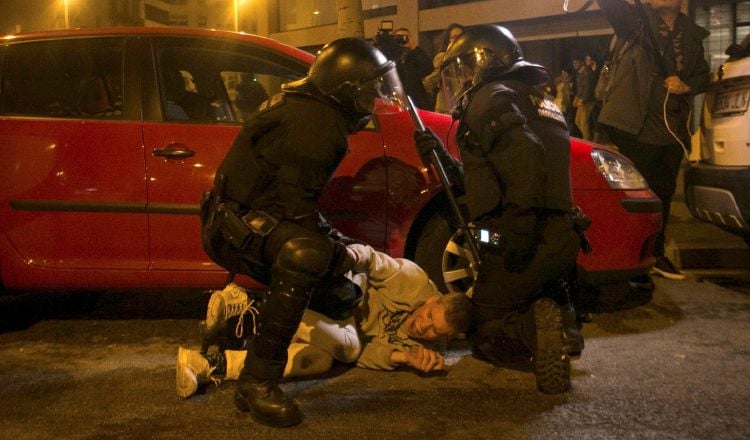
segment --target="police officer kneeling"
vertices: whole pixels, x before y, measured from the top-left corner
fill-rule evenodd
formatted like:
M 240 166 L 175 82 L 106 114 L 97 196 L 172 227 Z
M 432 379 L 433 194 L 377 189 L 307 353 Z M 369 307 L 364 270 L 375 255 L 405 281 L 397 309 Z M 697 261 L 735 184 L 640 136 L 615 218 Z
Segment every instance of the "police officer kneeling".
M 524 60 L 519 45 L 507 29 L 494 25 L 481 25 L 469 29 L 448 47 L 441 73 L 446 98 L 459 122 L 457 138 L 463 161 L 463 169 L 444 149 L 433 133 L 414 133 L 423 161 L 436 150 L 452 179 L 465 193 L 464 198 L 472 223 L 495 232 L 494 245 L 481 245 L 482 263 L 472 297 L 472 327 L 469 334 L 476 357 L 494 361 L 508 353 L 507 347 L 520 347 L 532 355 L 538 390 L 551 394 L 566 392 L 570 385 L 570 353 L 583 348 L 579 332 L 574 342 L 564 330 L 563 316 L 576 325 L 574 315 L 563 314 L 560 304 L 572 312 L 562 281 L 573 273 L 581 242 L 574 228 L 569 170 L 570 151 L 568 130 L 564 117 L 556 106 L 537 89 L 549 79 L 547 69 Z
M 217 171 L 213 190 L 204 197 L 201 209 L 203 247 L 210 257 L 232 273 L 246 274 L 268 285 L 268 292 L 261 310 L 257 332 L 249 342 L 247 358 L 237 383 L 235 403 L 240 410 L 247 411 L 259 422 L 273 426 L 291 426 L 302 421 L 302 414 L 294 400 L 284 394 L 278 385 L 287 360 L 287 349 L 317 286 L 348 271 L 353 263 L 344 246 L 318 211 L 318 201 L 325 186 L 348 150 L 347 136 L 363 128 L 372 113 L 383 111 L 403 111 L 404 95 L 394 64 L 363 39 L 345 38 L 332 42 L 323 48 L 310 67 L 307 77 L 289 85 L 279 94 L 266 101 L 246 122 Z M 315 297 L 316 303 L 326 304 L 328 300 Z

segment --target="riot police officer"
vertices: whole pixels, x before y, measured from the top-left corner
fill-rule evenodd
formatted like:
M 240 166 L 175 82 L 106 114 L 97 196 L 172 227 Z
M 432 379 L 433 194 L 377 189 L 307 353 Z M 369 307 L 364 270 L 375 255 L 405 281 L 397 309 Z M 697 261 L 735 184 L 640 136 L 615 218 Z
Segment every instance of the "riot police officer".
M 525 346 L 533 357 L 537 386 L 544 393 L 562 393 L 570 387 L 570 352 L 575 351 L 563 329 L 563 316 L 560 305 L 568 302 L 562 290 L 563 280 L 574 271 L 576 258 L 581 244 L 570 213 L 573 208 L 569 172 L 570 151 L 568 129 L 563 114 L 539 89 L 549 78 L 546 68 L 524 61 L 519 44 L 507 29 L 496 25 L 481 25 L 468 29 L 448 47 L 441 72 L 446 101 L 459 121 L 457 139 L 463 161 L 463 171 L 432 133 L 416 133 L 415 138 L 423 160 L 435 149 L 465 194 L 463 198 L 470 217 L 477 228 L 489 230 L 493 238 L 486 243 L 480 242 L 483 260 L 472 296 L 472 328 L 469 333 L 474 355 L 494 361 L 511 347 Z
M 272 426 L 291 426 L 302 421 L 302 414 L 294 400 L 284 394 L 278 385 L 287 360 L 287 349 L 316 288 L 336 276 L 348 271 L 352 263 L 344 245 L 332 233 L 332 229 L 318 211 L 318 200 L 324 187 L 347 152 L 347 136 L 364 127 L 370 115 L 382 111 L 403 109 L 403 90 L 393 62 L 363 39 L 343 38 L 330 43 L 321 50 L 303 79 L 290 84 L 280 93 L 263 103 L 244 125 L 217 171 L 213 189 L 202 202 L 202 239 L 205 250 L 212 259 L 233 273 L 247 274 L 268 285 L 256 333 L 249 343 L 247 357 L 237 385 L 235 404 L 240 410 L 249 411 L 257 421 Z

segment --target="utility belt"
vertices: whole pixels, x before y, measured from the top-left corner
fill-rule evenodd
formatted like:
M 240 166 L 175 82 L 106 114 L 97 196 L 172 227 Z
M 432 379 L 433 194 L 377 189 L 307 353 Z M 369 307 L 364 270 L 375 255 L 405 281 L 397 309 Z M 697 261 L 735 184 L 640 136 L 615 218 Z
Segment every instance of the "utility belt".
M 537 215 L 537 237 L 541 236 L 549 220 L 558 217 L 565 216 L 569 216 L 572 222 L 574 232 L 577 234 L 581 243 L 581 248 L 584 253 L 590 253 L 592 249 L 588 240 L 585 234 L 585 230 L 589 228 L 591 224 L 591 219 L 577 206 L 570 211 L 554 210 L 542 210 Z M 480 221 L 472 224 L 470 228 L 474 237 L 476 243 L 482 247 L 498 249 L 502 249 L 506 246 L 502 233 L 488 222 Z
M 265 212 L 257 210 L 242 213 L 238 204 L 224 199 L 224 193 L 226 185 L 226 176 L 217 174 L 217 183 L 213 191 L 204 193 L 201 204 L 202 235 L 204 239 L 204 248 L 209 247 L 213 237 L 220 233 L 224 240 L 237 249 L 254 251 L 253 255 L 259 256 L 263 240 L 267 236 L 277 227 L 280 221 Z
M 223 238 L 234 247 L 241 250 L 249 250 L 255 255 L 260 255 L 261 247 L 263 243 L 263 239 L 269 235 L 276 227 L 280 223 L 277 219 L 262 211 L 250 211 L 242 215 L 233 210 L 228 203 L 221 203 L 216 207 L 219 223 L 219 228 Z

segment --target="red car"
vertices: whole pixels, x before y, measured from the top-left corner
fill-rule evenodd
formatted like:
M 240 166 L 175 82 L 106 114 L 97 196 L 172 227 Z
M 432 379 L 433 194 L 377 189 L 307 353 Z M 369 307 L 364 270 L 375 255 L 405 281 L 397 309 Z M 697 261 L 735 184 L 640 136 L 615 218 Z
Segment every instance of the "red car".
M 184 287 L 221 287 L 226 274 L 208 259 L 200 246 L 198 211 L 199 195 L 211 187 L 214 171 L 225 154 L 246 115 L 264 98 L 279 91 L 283 83 L 304 76 L 314 56 L 266 38 L 220 31 L 165 28 L 126 28 L 64 31 L 6 37 L 0 47 L 0 279 L 6 289 L 70 289 Z M 376 119 L 367 129 L 350 138 L 350 152 L 331 181 L 321 203 L 328 218 L 343 232 L 395 256 L 415 259 L 439 281 L 443 270 L 450 288 L 464 289 L 471 278 L 461 248 L 451 241 L 447 219 L 451 218 L 443 191 L 434 175 L 422 168 L 412 140 L 413 125 L 406 112 Z M 594 221 L 588 236 L 595 251 L 578 259 L 585 279 L 592 283 L 620 280 L 645 272 L 652 263 L 652 242 L 660 222 L 658 201 L 626 158 L 605 147 L 573 139 L 571 167 L 575 200 Z M 422 111 L 421 116 L 455 154 L 455 127 L 448 116 Z

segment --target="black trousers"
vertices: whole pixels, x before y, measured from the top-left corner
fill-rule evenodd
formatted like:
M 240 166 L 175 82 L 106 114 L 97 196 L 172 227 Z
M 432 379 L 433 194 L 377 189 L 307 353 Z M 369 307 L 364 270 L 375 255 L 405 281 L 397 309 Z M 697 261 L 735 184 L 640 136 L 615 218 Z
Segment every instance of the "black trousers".
M 654 255 L 658 257 L 665 255 L 665 233 L 671 210 L 671 202 L 675 192 L 677 179 L 684 154 L 682 146 L 678 143 L 663 145 L 653 145 L 640 143 L 634 138 L 616 130 L 608 130 L 609 137 L 619 150 L 623 154 L 631 160 L 642 174 L 652 191 L 658 196 L 662 203 L 662 225 L 655 242 Z
M 509 318 L 523 311 L 538 296 L 545 296 L 544 287 L 569 276 L 575 269 L 576 259 L 581 246 L 578 235 L 573 231 L 571 216 L 563 215 L 548 219 L 539 239 L 539 244 L 535 255 L 527 269 L 520 273 L 510 272 L 504 269 L 503 256 L 490 250 L 482 253 L 483 261 L 479 276 L 475 284 L 472 299 L 472 328 L 469 335 L 475 343 L 480 343 L 483 339 L 499 336 L 501 332 L 512 339 L 519 336 L 512 328 L 508 328 L 505 324 L 512 324 Z M 550 297 L 554 292 L 548 292 Z
M 203 222 L 202 240 L 209 256 L 220 265 L 232 272 L 250 276 L 263 283 L 268 285 L 268 293 L 261 308 L 257 334 L 250 340 L 245 365 L 240 378 L 247 374 L 261 379 L 281 379 L 287 359 L 287 349 L 314 292 L 335 275 L 329 270 L 339 247 L 329 236 L 330 227 L 315 216 L 298 222 L 280 221 L 266 236 L 254 235 L 242 249 L 237 248 L 226 238 L 227 222 L 219 223 L 214 227 L 207 227 L 208 222 Z M 328 308 L 330 292 L 321 290 L 317 294 L 326 296 L 317 302 Z M 294 242 L 295 249 L 287 247 Z

